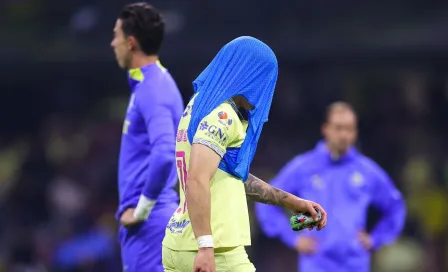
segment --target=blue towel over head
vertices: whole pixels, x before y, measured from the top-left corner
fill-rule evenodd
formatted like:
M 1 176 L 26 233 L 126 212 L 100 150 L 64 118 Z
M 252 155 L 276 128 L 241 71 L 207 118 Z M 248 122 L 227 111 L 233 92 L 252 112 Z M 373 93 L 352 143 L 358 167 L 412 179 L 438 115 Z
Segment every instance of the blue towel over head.
M 228 150 L 219 166 L 231 174 L 244 181 L 248 178 L 250 165 L 255 155 L 259 139 L 264 123 L 267 122 L 278 74 L 278 65 L 276 56 L 270 47 L 256 38 L 246 36 L 242 36 L 231 41 L 222 48 L 212 61 L 196 79 L 193 83 L 194 89 L 196 95 L 188 131 L 188 137 L 191 143 L 201 120 L 221 104 L 235 96 L 243 96 L 255 108 L 248 111 L 248 124 L 247 135 L 240 149 L 234 150 Z

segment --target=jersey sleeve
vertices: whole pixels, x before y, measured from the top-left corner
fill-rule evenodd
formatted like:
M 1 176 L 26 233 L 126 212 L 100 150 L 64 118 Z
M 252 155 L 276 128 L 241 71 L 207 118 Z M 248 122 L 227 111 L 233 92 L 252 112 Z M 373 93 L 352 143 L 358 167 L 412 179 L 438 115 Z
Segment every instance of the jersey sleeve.
M 212 149 L 219 155 L 223 157 L 226 152 L 228 147 L 234 140 L 237 136 L 237 124 L 238 120 L 236 114 L 231 107 L 220 106 L 202 119 L 198 127 L 195 135 L 193 139 L 193 144 L 202 144 Z
M 135 103 L 137 105 L 142 116 L 145 121 L 148 138 L 151 148 L 150 154 L 147 163 L 148 163 L 147 176 L 142 192 L 145 197 L 153 200 L 157 199 L 168 181 L 169 182 L 171 173 L 175 167 L 175 162 L 173 159 L 175 152 L 175 144 L 174 140 L 176 136 L 176 130 L 173 119 L 172 108 L 176 104 L 172 100 L 161 95 L 164 87 L 161 86 L 156 89 L 151 86 L 143 86 L 144 88 L 136 90 Z

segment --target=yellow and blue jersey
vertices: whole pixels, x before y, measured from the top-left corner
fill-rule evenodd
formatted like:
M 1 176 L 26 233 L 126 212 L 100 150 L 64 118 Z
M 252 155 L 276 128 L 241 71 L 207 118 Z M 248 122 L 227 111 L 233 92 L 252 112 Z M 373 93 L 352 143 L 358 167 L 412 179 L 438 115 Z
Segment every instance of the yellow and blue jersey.
M 242 181 L 219 168 L 210 182 L 211 204 L 211 222 L 212 234 L 214 238 L 215 248 L 246 246 L 250 245 L 250 226 L 244 185 Z M 176 140 L 176 163 L 180 185 L 180 205 L 169 221 L 163 243 L 165 247 L 178 251 L 198 249 L 197 244 L 190 221 L 185 193 L 186 182 L 188 174 L 189 162 L 192 143 L 188 140 L 187 133 L 190 122 L 192 107 L 196 98 L 192 98 L 183 114 L 178 128 Z M 235 108 L 228 102 L 222 104 L 201 120 L 196 133 L 193 138 L 193 143 L 205 145 L 213 150 L 222 157 L 230 149 L 240 147 L 245 139 L 247 126 L 247 122 L 240 119 Z

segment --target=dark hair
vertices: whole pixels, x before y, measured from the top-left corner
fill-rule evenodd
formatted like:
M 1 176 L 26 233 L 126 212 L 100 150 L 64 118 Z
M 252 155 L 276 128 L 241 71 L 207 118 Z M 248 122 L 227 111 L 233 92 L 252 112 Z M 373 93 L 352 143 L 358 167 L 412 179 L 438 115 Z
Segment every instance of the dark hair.
M 356 113 L 353 107 L 348 103 L 340 101 L 338 101 L 330 104 L 326 109 L 325 114 L 325 118 L 324 122 L 327 123 L 329 120 L 331 116 L 335 111 L 346 110 L 352 112 L 355 116 L 356 114 Z
M 127 5 L 123 8 L 119 16 L 122 22 L 122 30 L 127 37 L 132 36 L 136 39 L 142 51 L 147 55 L 157 55 L 161 46 L 164 36 L 164 22 L 162 16 L 154 7 L 147 3 L 142 2 Z

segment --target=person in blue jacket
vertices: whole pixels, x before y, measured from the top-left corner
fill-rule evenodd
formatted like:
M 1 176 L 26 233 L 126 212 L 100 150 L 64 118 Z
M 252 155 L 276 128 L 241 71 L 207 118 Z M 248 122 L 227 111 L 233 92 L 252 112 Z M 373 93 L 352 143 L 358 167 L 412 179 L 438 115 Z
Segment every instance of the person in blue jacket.
M 403 199 L 390 178 L 381 167 L 369 158 L 359 153 L 353 146 L 357 137 L 357 115 L 349 104 L 342 102 L 335 102 L 328 107 L 326 120 L 322 127 L 324 139 L 312 150 L 296 157 L 285 166 L 270 184 L 302 198 L 317 202 L 326 208 L 329 219 L 326 228 L 319 232 L 309 232 L 305 230 L 300 232 L 292 231 L 288 219 L 281 208 L 260 203 L 256 203 L 256 213 L 262 229 L 267 236 L 272 238 L 276 237 L 289 247 L 297 250 L 300 256 L 299 271 L 325 272 L 332 271 L 362 272 L 370 270 L 370 252 L 379 248 L 384 245 L 393 243 L 403 229 L 406 211 Z M 382 217 L 370 233 L 366 232 L 367 211 L 371 204 L 382 213 Z
M 158 55 L 164 39 L 165 25 L 163 17 L 157 9 L 144 1 L 125 5 L 117 18 L 113 32 L 114 36 L 111 45 L 120 68 L 128 70 L 128 80 L 131 91 L 123 125 L 118 170 L 119 205 L 115 217 L 120 221 L 119 234 L 123 267 L 124 272 L 164 272 L 162 262 L 162 243 L 169 220 L 179 204 L 179 198 L 175 188 L 177 183 L 176 146 L 177 128 L 184 109 L 183 99 L 177 85 L 168 70 L 160 63 Z

